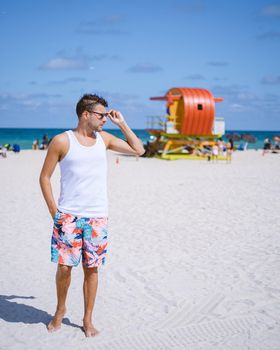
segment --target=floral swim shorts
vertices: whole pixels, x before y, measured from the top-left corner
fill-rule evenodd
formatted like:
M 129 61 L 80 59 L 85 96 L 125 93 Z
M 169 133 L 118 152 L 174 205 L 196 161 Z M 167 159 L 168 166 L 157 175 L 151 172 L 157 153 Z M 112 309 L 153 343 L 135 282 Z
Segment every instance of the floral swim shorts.
M 81 256 L 84 266 L 89 267 L 96 267 L 100 265 L 104 265 L 107 245 L 107 230 L 108 218 L 92 218 L 78 217 L 67 213 L 63 213 L 58 210 L 55 215 L 54 219 L 53 232 L 51 242 L 51 261 L 60 264 L 70 266 L 76 266 L 79 264 Z

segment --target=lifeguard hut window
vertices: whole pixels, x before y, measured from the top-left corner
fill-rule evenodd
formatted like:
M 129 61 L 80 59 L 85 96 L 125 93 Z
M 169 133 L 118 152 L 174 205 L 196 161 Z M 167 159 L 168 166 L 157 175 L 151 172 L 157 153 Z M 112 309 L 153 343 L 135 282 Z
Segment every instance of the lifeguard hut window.
M 203 105 L 201 104 L 197 104 L 197 109 L 199 110 L 203 110 Z

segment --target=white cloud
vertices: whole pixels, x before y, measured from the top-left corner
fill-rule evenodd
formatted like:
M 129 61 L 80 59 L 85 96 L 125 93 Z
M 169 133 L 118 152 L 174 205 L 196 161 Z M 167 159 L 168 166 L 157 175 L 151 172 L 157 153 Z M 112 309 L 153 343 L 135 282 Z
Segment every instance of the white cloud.
M 57 80 L 49 81 L 48 85 L 62 85 L 74 83 L 74 84 L 79 83 L 83 83 L 87 81 L 85 78 L 81 77 L 71 77 L 61 80 Z
M 19 94 L 4 93 L 0 94 L 0 109 L 5 110 L 6 106 L 10 106 L 10 111 L 11 110 L 16 110 L 14 111 L 22 110 L 20 111 L 29 110 L 35 110 L 37 109 L 44 104 L 45 105 L 51 103 L 52 99 L 56 99 L 61 97 L 61 95 L 57 94 L 40 93 L 26 94 Z M 12 109 L 11 107 L 12 105 L 13 107 Z
M 130 73 L 153 73 L 158 72 L 163 70 L 161 67 L 153 64 L 147 63 L 140 63 L 130 67 L 127 71 Z
M 267 32 L 257 35 L 257 39 L 260 40 L 279 40 L 280 38 L 280 32 L 278 31 L 270 31 L 268 32 Z
M 119 15 L 115 15 L 113 16 L 109 16 L 92 20 L 90 21 L 84 21 L 80 23 L 76 31 L 77 33 L 82 34 L 88 34 L 95 35 L 93 34 L 115 35 L 124 35 L 128 34 L 128 31 L 123 29 L 122 28 L 126 21 L 124 17 Z
M 206 12 L 208 9 L 205 4 L 201 1 L 188 1 L 187 5 L 185 1 L 181 2 L 182 1 L 178 1 L 173 4 L 173 11 L 175 7 L 176 11 L 178 11 L 183 12 L 189 14 L 200 14 Z
M 193 80 L 204 80 L 206 79 L 203 75 L 199 74 L 192 74 L 188 76 L 187 75 L 186 79 Z
M 254 101 L 258 100 L 258 98 L 255 94 L 248 92 L 242 92 L 237 94 L 237 98 L 241 101 L 245 101 L 249 102 L 250 101 Z
M 271 4 L 273 5 L 269 5 L 263 8 L 262 7 L 261 14 L 262 16 L 273 17 L 280 17 L 280 4 Z
M 55 58 L 50 60 L 45 64 L 40 67 L 41 69 L 52 70 L 80 70 L 89 69 L 89 65 L 85 59 L 79 59 L 59 58 Z
M 246 110 L 246 109 L 243 105 L 236 103 L 232 103 L 234 104 L 229 105 L 229 110 L 235 112 L 242 112 Z
M 224 61 L 210 61 L 206 63 L 209 65 L 219 67 L 223 67 L 228 66 L 229 63 Z
M 280 75 L 276 76 L 270 75 L 263 77 L 261 81 L 262 84 L 269 85 L 279 85 L 280 83 Z

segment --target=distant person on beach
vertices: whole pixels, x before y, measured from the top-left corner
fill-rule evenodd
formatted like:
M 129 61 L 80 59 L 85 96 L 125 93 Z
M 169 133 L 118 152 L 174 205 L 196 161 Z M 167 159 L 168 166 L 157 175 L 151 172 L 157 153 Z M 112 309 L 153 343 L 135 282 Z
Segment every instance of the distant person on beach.
M 50 333 L 59 329 L 66 311 L 66 296 L 70 284 L 72 267 L 78 265 L 82 256 L 84 275 L 83 289 L 84 293 L 84 305 L 83 328 L 86 337 L 94 336 L 99 333 L 92 323 L 92 316 L 98 284 L 98 267 L 105 263 L 106 251 L 108 242 L 107 237 L 108 210 L 107 205 L 107 168 L 106 149 L 139 156 L 145 152 L 141 142 L 127 124 L 120 112 L 113 110 L 107 111 L 108 104 L 106 100 L 96 95 L 86 94 L 77 102 L 76 111 L 78 118 L 77 128 L 70 130 L 55 136 L 49 146 L 45 161 L 40 176 L 40 183 L 43 195 L 54 223 L 51 246 L 51 260 L 57 264 L 56 282 L 57 294 L 57 305 L 55 315 L 47 327 Z M 50 180 L 58 161 L 61 169 L 61 183 L 60 196 L 57 205 L 54 199 Z M 108 119 L 120 128 L 127 141 L 118 138 L 102 130 L 104 125 Z
M 217 143 L 218 147 L 218 152 L 219 156 L 223 156 L 224 154 L 225 149 L 223 140 L 221 139 L 219 139 Z
M 218 157 L 219 153 L 218 154 L 219 150 L 218 145 L 217 143 L 213 145 L 212 148 L 212 159 L 213 163 L 215 161 L 217 162 L 218 161 Z
M 212 150 L 211 146 L 207 145 L 203 145 L 202 150 L 201 148 L 202 157 L 206 157 L 209 162 L 211 161 Z
M 43 137 L 42 141 L 43 149 L 47 149 L 49 144 L 49 139 L 47 134 L 44 134 Z
M 232 147 L 231 143 L 229 141 L 226 145 L 226 159 L 227 163 L 231 163 L 233 150 Z
M 274 150 L 280 150 L 280 148 L 279 144 L 280 138 L 277 136 L 275 136 L 274 139 Z
M 39 140 L 37 139 L 35 139 L 32 144 L 32 148 L 33 150 L 37 150 L 39 147 Z
M 271 150 L 271 142 L 269 138 L 266 138 L 264 141 L 263 149 L 263 153 L 262 153 L 263 155 Z
M 230 145 L 230 149 L 231 149 L 233 153 L 234 149 L 234 142 L 232 138 L 230 138 L 229 141 Z

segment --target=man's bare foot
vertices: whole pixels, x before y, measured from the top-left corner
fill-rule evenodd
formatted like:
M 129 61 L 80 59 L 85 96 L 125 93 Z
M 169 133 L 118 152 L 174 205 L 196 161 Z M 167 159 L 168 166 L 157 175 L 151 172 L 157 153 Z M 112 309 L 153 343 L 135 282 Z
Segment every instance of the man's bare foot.
M 93 337 L 99 334 L 100 332 L 95 328 L 91 322 L 85 322 L 84 320 L 83 325 L 83 330 L 87 338 L 88 337 Z
M 61 324 L 63 319 L 66 312 L 66 309 L 62 310 L 57 310 L 53 318 L 48 325 L 47 328 L 49 332 L 54 332 L 60 329 L 61 328 Z

